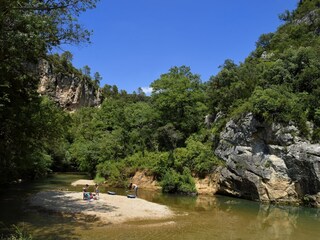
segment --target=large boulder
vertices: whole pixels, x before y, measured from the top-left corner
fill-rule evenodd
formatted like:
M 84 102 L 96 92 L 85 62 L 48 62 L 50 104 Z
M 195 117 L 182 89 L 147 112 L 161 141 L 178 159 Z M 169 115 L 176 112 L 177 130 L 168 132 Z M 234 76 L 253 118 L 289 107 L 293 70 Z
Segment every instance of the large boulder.
M 218 193 L 254 200 L 267 202 L 288 203 L 301 203 L 306 196 L 315 196 L 320 190 L 320 144 L 312 144 L 307 140 L 300 137 L 299 129 L 292 124 L 283 127 L 281 124 L 267 124 L 259 122 L 250 112 L 246 115 L 238 120 L 232 120 L 227 123 L 225 129 L 221 132 L 218 146 L 215 151 L 216 155 L 225 161 L 225 167 L 221 170 Z

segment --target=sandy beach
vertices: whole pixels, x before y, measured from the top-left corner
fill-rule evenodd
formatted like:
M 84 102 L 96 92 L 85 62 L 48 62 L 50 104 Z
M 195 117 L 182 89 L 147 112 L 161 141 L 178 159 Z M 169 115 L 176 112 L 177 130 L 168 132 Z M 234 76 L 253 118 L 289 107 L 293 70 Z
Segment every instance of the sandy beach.
M 157 219 L 168 219 L 175 215 L 167 206 L 154 203 L 138 198 L 128 198 L 125 196 L 115 195 L 111 195 L 100 193 L 100 196 L 98 200 L 82 200 L 82 192 L 56 191 L 44 191 L 36 194 L 30 198 L 30 202 L 31 206 L 40 207 L 51 211 L 63 213 L 78 214 L 76 213 L 98 217 L 102 222 L 111 224 L 121 223 L 134 220 Z
M 80 180 L 75 181 L 70 184 L 73 186 L 80 186 L 78 185 L 85 186 L 87 184 L 90 186 L 94 186 L 95 184 L 94 180 L 78 179 Z

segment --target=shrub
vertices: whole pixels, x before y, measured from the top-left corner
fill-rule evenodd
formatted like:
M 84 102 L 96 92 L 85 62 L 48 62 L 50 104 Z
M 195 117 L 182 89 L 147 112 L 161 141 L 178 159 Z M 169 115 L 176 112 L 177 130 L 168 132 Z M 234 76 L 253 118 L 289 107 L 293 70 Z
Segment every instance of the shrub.
M 255 114 L 260 117 L 267 122 L 274 122 L 287 123 L 292 120 L 299 123 L 304 119 L 305 115 L 302 107 L 299 101 L 299 97 L 295 94 L 290 92 L 283 86 L 272 86 L 272 87 L 265 89 L 259 87 L 255 90 L 253 94 L 249 100 L 250 104 L 249 110 L 250 110 Z
M 183 174 L 178 174 L 175 170 L 171 168 L 165 174 L 160 184 L 162 188 L 162 191 L 166 193 L 181 193 L 188 194 L 195 193 L 196 191 L 195 184 L 190 172 L 187 168 L 184 169 Z
M 214 154 L 212 149 L 210 145 L 197 141 L 191 137 L 186 141 L 187 145 L 186 148 L 179 148 L 175 149 L 174 154 L 174 167 L 178 172 L 182 173 L 185 167 L 189 168 L 193 173 L 201 177 L 205 176 L 206 174 L 210 173 L 214 166 L 220 165 L 222 163 L 218 159 Z
M 25 231 L 14 225 L 13 224 L 14 231 L 15 232 L 10 235 L 6 237 L 0 237 L 1 240 L 31 240 L 33 239 L 31 235 L 25 232 Z
M 94 182 L 99 183 L 97 184 L 102 183 L 105 181 L 105 178 L 100 176 L 100 175 L 97 174 L 95 178 L 94 177 Z
M 126 186 L 127 182 L 127 176 L 123 162 L 122 162 L 106 161 L 108 162 L 101 163 L 97 165 L 97 176 L 104 177 L 108 182 L 108 184 L 117 187 L 121 187 Z

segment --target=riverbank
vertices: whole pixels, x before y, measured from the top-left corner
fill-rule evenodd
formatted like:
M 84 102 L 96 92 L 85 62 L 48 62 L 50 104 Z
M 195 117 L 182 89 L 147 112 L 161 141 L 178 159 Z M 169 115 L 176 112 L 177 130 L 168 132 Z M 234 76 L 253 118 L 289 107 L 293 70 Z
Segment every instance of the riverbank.
M 146 201 L 146 200 L 138 198 L 128 198 L 125 196 L 111 195 L 100 193 L 99 199 L 87 201 L 82 199 L 82 192 L 56 191 L 42 191 L 44 192 L 39 192 L 30 198 L 30 205 L 33 206 L 43 208 L 43 209 L 60 213 L 73 214 L 83 214 L 99 218 L 99 220 L 105 223 L 112 224 L 122 223 L 124 222 L 136 220 L 157 219 L 168 219 L 174 216 L 174 213 L 166 206 Z

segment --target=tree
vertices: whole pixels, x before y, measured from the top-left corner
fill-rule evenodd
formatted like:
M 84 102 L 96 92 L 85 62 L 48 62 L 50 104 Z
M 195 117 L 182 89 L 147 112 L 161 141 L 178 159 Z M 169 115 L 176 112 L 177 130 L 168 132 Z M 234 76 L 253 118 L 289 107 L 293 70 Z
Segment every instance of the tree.
M 289 123 L 289 121 L 294 121 L 300 125 L 299 127 L 304 127 L 303 124 L 305 124 L 305 115 L 303 112 L 303 107 L 300 101 L 300 96 L 291 92 L 284 86 L 278 86 L 274 85 L 269 88 L 263 89 L 261 87 L 257 87 L 250 98 L 248 102 L 250 103 L 250 107 L 249 111 L 253 112 L 257 116 L 261 119 L 267 122 L 272 122 Z
M 95 84 L 98 86 L 100 86 L 100 82 L 102 79 L 102 78 L 99 72 L 95 72 L 94 77 Z
M 293 14 L 288 10 L 285 11 L 285 12 L 279 15 L 279 19 L 286 22 L 291 22 L 293 18 Z
M 145 102 L 138 102 L 136 103 L 128 104 L 124 109 L 125 120 L 126 122 L 126 126 L 130 132 L 131 137 L 130 141 L 132 146 L 138 150 L 143 151 L 148 148 L 154 148 L 152 141 L 153 133 L 155 132 L 157 125 L 158 112 L 149 104 Z
M 44 141 L 40 141 L 44 136 L 40 134 L 34 116 L 39 112 L 41 100 L 37 91 L 39 77 L 36 70 L 39 60 L 46 57 L 47 52 L 53 48 L 63 43 L 78 43 L 89 40 L 90 32 L 81 28 L 77 22 L 77 18 L 81 12 L 94 7 L 97 0 L 54 0 L 42 1 L 38 0 L 30 1 L 8 0 L 2 0 L 0 8 L 0 177 L 2 182 L 21 176 L 21 164 L 32 165 L 35 159 L 39 159 L 43 152 L 43 147 Z
M 204 86 L 201 82 L 199 75 L 191 73 L 190 68 L 185 66 L 174 67 L 169 70 L 170 73 L 162 74 L 158 80 L 154 81 L 151 85 L 152 89 L 151 101 L 160 112 L 160 116 L 163 127 L 169 123 L 171 123 L 174 129 L 188 136 L 192 133 L 197 131 L 202 122 L 207 110 L 205 103 Z
M 112 93 L 115 98 L 117 96 L 119 92 L 118 91 L 118 87 L 115 85 L 113 85 L 112 88 Z
M 241 90 L 247 86 L 243 86 L 239 80 L 238 71 L 238 67 L 231 59 L 227 59 L 222 66 L 220 66 L 221 70 L 216 76 L 212 76 L 209 81 L 207 89 L 207 92 L 209 96 L 209 106 L 213 112 L 217 112 L 221 111 L 226 112 L 231 107 L 239 93 L 240 95 L 242 91 L 238 91 Z M 234 84 L 237 83 L 237 86 Z
M 256 47 L 258 48 L 260 47 L 264 49 L 264 50 L 268 48 L 267 47 L 270 45 L 270 42 L 274 34 L 275 33 L 269 33 L 267 34 L 263 34 L 261 35 L 256 43 Z
M 90 74 L 91 76 L 91 68 L 87 65 L 85 65 L 82 69 L 83 74 L 87 77 L 90 78 L 91 78 Z
M 62 64 L 66 67 L 70 66 L 68 65 L 72 66 L 73 54 L 71 52 L 67 51 L 66 51 L 61 54 L 61 58 Z
M 112 94 L 111 85 L 105 84 L 102 89 L 102 95 L 104 99 L 110 97 Z
M 73 54 L 71 52 L 67 51 L 66 51 L 62 53 L 61 56 L 62 61 L 64 61 L 68 63 L 71 63 L 73 59 Z

